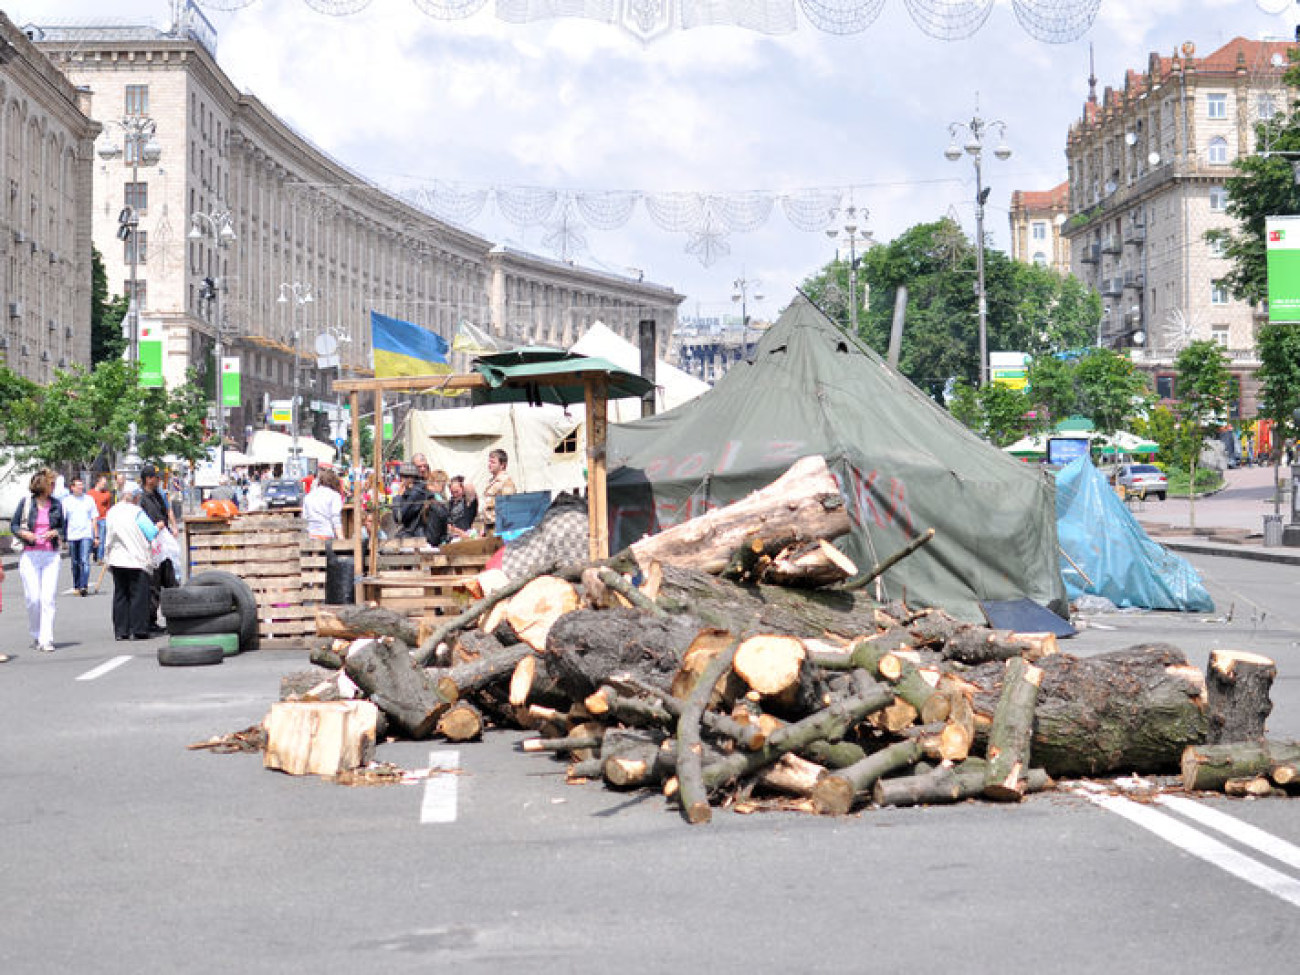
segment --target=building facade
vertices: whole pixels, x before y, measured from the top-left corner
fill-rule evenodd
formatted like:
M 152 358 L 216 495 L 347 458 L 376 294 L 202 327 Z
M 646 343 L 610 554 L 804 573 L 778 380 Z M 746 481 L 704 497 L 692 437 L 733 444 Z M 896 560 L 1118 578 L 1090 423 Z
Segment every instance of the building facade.
M 223 356 L 240 358 L 242 405 L 232 411 L 226 428 L 237 433 L 267 425 L 270 401 L 290 398 L 296 388 L 329 399 L 328 378 L 370 373 L 370 310 L 416 323 L 450 339 L 464 320 L 492 335 L 523 342 L 570 342 L 597 318 L 634 342 L 640 319 L 653 319 L 666 349 L 682 296 L 665 287 L 501 248 L 481 236 L 443 222 L 352 172 L 292 130 L 255 96 L 239 91 L 215 61 L 216 35 L 192 6 L 169 31 L 136 27 L 41 27 L 39 46 L 73 82 L 94 92 L 94 116 L 105 124 L 101 144 L 147 119 L 161 153 L 155 165 L 124 152 L 95 165 L 94 236 L 104 254 L 112 292 L 129 293 L 134 279 L 143 330 L 154 324 L 164 337 L 164 373 L 168 384 L 181 382 L 189 369 L 213 369 L 219 331 Z M 316 369 L 316 339 L 324 333 L 338 340 L 339 365 L 321 376 Z M 137 247 L 117 239 L 119 209 L 134 205 L 141 221 Z
M 1240 384 L 1239 411 L 1246 418 L 1254 415 L 1257 396 L 1255 334 L 1263 320 L 1258 309 L 1232 298 L 1220 281 L 1230 267 L 1206 232 L 1231 229 L 1225 184 L 1236 158 L 1268 148 L 1256 136 L 1257 125 L 1268 121 L 1289 106 L 1283 79 L 1292 43 L 1238 39 L 1199 59 L 1191 42 L 1169 57 L 1151 54 L 1145 72 L 1130 70 L 1121 89 L 1107 88 L 1101 100 L 1090 96 L 1080 120 L 1070 128 L 1066 150 L 1069 169 L 1069 217 L 1062 230 L 1071 245 L 1071 272 L 1100 291 L 1106 308 L 1100 330 L 1105 345 L 1130 349 L 1135 362 L 1154 375 L 1158 393 L 1172 398 L 1173 359 L 1189 341 L 1210 339 L 1223 345 Z
M 1069 183 L 1064 182 L 1050 190 L 1044 191 L 1017 190 L 1012 193 L 1010 211 L 1011 255 L 1013 259 L 1024 263 L 1051 268 L 1061 274 L 1069 274 L 1071 269 L 1069 241 L 1061 234 L 1062 226 L 1068 217 Z
M 0 185 L 4 189 L 0 212 L 0 361 L 17 373 L 39 383 L 49 382 L 56 370 L 89 365 L 91 345 L 91 191 L 94 142 L 100 128 L 89 116 L 89 95 L 79 91 L 49 63 L 21 30 L 0 12 Z

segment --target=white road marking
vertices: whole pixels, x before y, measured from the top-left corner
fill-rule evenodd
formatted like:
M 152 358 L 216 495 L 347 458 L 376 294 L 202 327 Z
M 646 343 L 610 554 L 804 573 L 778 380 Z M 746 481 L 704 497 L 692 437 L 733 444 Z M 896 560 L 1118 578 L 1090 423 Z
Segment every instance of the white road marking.
M 422 824 L 455 822 L 457 816 L 459 751 L 433 751 L 429 757 L 429 766 L 433 774 L 426 780 L 419 819 Z
M 1219 832 L 1242 845 L 1250 847 L 1293 868 L 1300 869 L 1300 848 L 1259 828 L 1213 808 L 1183 797 L 1171 796 L 1158 796 L 1156 801 L 1183 815 Z
M 129 655 L 121 655 L 111 659 L 100 665 L 78 676 L 75 680 L 82 681 L 86 681 L 93 680 L 113 670 L 134 658 Z
M 1091 802 L 1126 819 L 1185 851 L 1295 906 L 1300 908 L 1300 881 L 1257 861 L 1246 855 L 1171 816 L 1146 805 L 1104 792 L 1091 791 L 1087 788 L 1077 788 L 1075 792 Z

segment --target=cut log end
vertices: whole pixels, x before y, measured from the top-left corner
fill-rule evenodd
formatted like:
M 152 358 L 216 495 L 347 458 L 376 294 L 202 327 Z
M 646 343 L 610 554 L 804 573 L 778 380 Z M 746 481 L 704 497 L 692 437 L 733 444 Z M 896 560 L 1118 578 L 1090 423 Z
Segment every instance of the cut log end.
M 855 793 L 852 783 L 840 776 L 829 775 L 822 778 L 817 784 L 812 793 L 813 808 L 820 814 L 827 815 L 846 815 L 851 812 Z

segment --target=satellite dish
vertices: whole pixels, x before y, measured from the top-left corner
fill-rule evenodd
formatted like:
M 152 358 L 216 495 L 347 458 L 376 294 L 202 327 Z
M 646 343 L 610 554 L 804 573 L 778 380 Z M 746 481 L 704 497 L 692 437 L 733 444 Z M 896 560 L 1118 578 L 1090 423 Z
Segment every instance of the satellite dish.
M 1146 337 L 1145 333 L 1140 330 L 1133 332 L 1132 338 L 1133 344 L 1136 346 L 1144 345 Z
M 1113 180 L 1108 180 L 1104 185 L 1104 190 L 1107 195 L 1113 194 L 1117 188 L 1117 183 Z
M 1269 61 L 1274 68 L 1281 68 L 1285 63 L 1285 59 L 1281 53 L 1274 53 Z
M 1152 151 L 1148 157 L 1148 162 L 1151 167 L 1158 166 L 1161 160 L 1158 152 Z
M 1125 143 L 1129 146 L 1135 145 L 1137 141 L 1137 134 L 1131 131 L 1126 133 L 1125 138 Z
M 336 336 L 330 333 L 321 333 L 315 337 L 315 350 L 318 356 L 327 357 L 334 355 L 337 351 L 338 347 L 338 340 Z

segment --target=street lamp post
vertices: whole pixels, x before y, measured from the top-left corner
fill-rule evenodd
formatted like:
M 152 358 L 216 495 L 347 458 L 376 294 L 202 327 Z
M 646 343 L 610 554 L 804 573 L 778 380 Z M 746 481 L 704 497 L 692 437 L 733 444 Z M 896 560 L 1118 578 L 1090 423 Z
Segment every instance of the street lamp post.
M 981 387 L 988 383 L 987 310 L 985 282 L 985 266 L 984 209 L 990 190 L 982 185 L 982 166 L 985 141 L 990 129 L 997 129 L 999 142 L 993 152 L 996 158 L 1004 161 L 1012 155 L 1011 150 L 1005 143 L 1005 123 L 998 120 L 988 122 L 977 114 L 968 122 L 954 122 L 949 125 L 951 142 L 943 154 L 950 161 L 955 162 L 961 159 L 963 152 L 971 157 L 974 165 L 976 181 L 975 208 L 977 247 L 977 286 L 980 366 L 979 371 Z M 967 134 L 967 141 L 960 147 L 957 142 L 958 133 L 963 131 Z
M 223 387 L 224 325 L 220 298 L 220 294 L 225 285 L 221 274 L 220 253 L 231 242 L 237 239 L 233 224 L 233 217 L 228 209 L 209 212 L 196 212 L 191 215 L 191 227 L 187 235 L 190 240 L 206 239 L 210 237 L 219 254 L 217 274 L 204 278 L 200 295 L 211 302 L 215 342 L 216 373 L 214 382 L 218 447 L 218 474 L 224 473 L 224 420 Z
M 299 422 L 301 330 L 293 327 L 292 332 L 294 343 L 293 396 L 291 408 L 292 453 L 295 476 L 302 476 L 304 473 L 301 468 L 299 444 Z M 286 303 L 292 300 L 298 308 L 314 301 L 312 285 L 294 282 L 280 284 L 279 303 Z
M 161 157 L 161 148 L 155 138 L 156 124 L 152 118 L 139 115 L 128 115 L 121 119 L 107 122 L 104 137 L 97 154 L 106 161 L 120 157 L 125 149 L 131 166 L 131 181 L 133 201 L 123 200 L 124 205 L 119 215 L 118 237 L 124 242 L 130 241 L 129 254 L 130 295 L 128 305 L 128 343 L 129 363 L 138 364 L 139 313 L 138 290 L 139 230 L 139 168 L 142 163 L 149 166 L 155 165 Z M 120 146 L 108 135 L 110 126 L 121 130 L 124 146 Z
M 828 227 L 826 231 L 827 236 L 837 242 L 837 260 L 840 245 L 847 244 L 850 255 L 849 279 L 850 289 L 850 330 L 855 337 L 858 333 L 857 273 L 860 260 L 857 250 L 859 244 L 868 247 L 875 243 L 869 232 L 859 226 L 859 216 L 864 221 L 869 217 L 869 211 L 865 208 L 860 209 L 851 203 L 843 211 L 844 220 L 841 225 Z M 833 223 L 838 222 L 839 210 L 832 209 L 830 215 Z
M 747 303 L 749 299 L 751 288 L 755 292 L 752 297 L 757 301 L 762 301 L 764 296 L 758 292 L 761 282 L 744 277 L 742 271 L 742 276 L 733 281 L 732 301 L 740 303 L 742 314 L 742 348 L 745 358 L 749 355 L 747 336 L 749 318 L 747 312 Z

